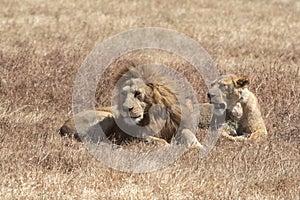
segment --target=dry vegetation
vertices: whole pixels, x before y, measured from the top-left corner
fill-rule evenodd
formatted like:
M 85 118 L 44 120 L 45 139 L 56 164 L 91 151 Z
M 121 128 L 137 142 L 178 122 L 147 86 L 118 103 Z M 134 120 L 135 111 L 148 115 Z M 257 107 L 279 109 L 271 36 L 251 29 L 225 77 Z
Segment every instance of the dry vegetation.
M 253 1 L 149 1 L 145 0 L 127 1 L 50 1 L 28 0 L 21 1 L 1 0 L 0 5 L 0 167 L 0 199 L 7 199 L 183 199 L 264 199 L 299 199 L 300 183 L 300 108 L 299 104 L 300 92 L 300 35 L 300 4 L 297 0 Z M 71 116 L 72 89 L 77 70 L 84 59 L 97 43 L 112 35 L 132 28 L 155 26 L 174 29 L 185 34 L 200 42 L 212 57 L 221 72 L 250 75 L 252 83 L 251 88 L 258 96 L 270 135 L 268 140 L 257 143 L 236 143 L 220 140 L 207 158 L 198 160 L 197 152 L 192 151 L 183 156 L 170 166 L 160 171 L 142 174 L 131 174 L 107 168 L 91 156 L 82 144 L 67 138 L 61 138 L 58 134 L 58 130 L 66 118 Z M 163 60 L 176 66 L 183 64 L 176 60 Z M 107 102 L 110 96 L 104 93 L 100 102 Z M 136 61 L 143 62 L 147 57 L 140 56 Z M 155 59 L 168 59 L 156 54 Z M 199 96 L 205 96 L 205 87 L 202 92 Z

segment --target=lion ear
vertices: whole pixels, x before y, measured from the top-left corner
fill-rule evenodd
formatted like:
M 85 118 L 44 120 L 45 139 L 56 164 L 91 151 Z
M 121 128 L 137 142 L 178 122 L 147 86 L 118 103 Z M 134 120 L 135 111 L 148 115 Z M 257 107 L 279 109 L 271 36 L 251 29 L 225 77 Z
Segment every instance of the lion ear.
M 245 86 L 249 85 L 249 81 L 250 83 L 249 78 L 250 77 L 244 76 L 240 77 L 239 77 L 233 80 L 235 84 L 238 88 L 247 87 Z
M 147 86 L 153 89 L 154 88 L 154 84 L 149 82 L 150 83 L 146 83 Z

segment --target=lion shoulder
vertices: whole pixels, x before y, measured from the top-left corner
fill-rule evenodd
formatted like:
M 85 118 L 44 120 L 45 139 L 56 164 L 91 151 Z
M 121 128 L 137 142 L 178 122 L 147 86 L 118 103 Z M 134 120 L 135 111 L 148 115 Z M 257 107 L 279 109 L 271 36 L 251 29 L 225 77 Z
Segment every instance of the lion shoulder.
M 257 135 L 253 137 L 257 137 L 259 135 L 267 135 L 267 131 L 266 128 L 261 112 L 260 106 L 257 98 L 255 94 L 249 90 L 245 89 L 242 94 L 242 104 L 244 112 L 244 118 L 242 121 L 242 126 L 247 127 L 248 131 L 252 133 L 257 134 Z

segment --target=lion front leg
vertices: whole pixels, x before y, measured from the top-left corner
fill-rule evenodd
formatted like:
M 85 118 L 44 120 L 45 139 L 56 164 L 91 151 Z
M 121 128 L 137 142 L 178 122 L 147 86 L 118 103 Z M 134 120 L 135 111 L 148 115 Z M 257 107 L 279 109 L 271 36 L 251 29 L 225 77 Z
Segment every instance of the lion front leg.
M 266 127 L 264 122 L 259 111 L 255 112 L 257 113 L 251 114 L 253 115 L 248 121 L 246 125 L 247 125 L 247 130 L 249 130 L 250 136 L 249 134 L 249 139 L 252 140 L 259 140 L 259 139 L 267 136 L 268 135 Z
M 247 140 L 247 138 L 243 136 L 234 136 L 232 135 L 237 135 L 236 130 L 232 127 L 231 127 L 226 123 L 222 125 L 218 130 L 219 134 L 223 137 L 232 141 L 243 141 Z
M 264 129 L 260 129 L 256 131 L 255 131 L 252 133 L 251 134 L 249 138 L 249 140 L 251 140 L 255 141 L 260 139 L 264 137 L 266 137 L 267 133 L 268 132 Z
M 194 133 L 189 129 L 183 129 L 181 132 L 175 135 L 175 141 L 180 144 L 184 145 L 186 148 L 191 149 L 204 149 L 203 145 L 199 142 Z
M 161 143 L 161 144 L 165 146 L 165 145 L 169 145 L 169 144 L 166 140 L 156 137 L 152 136 L 148 136 L 144 139 L 148 142 Z

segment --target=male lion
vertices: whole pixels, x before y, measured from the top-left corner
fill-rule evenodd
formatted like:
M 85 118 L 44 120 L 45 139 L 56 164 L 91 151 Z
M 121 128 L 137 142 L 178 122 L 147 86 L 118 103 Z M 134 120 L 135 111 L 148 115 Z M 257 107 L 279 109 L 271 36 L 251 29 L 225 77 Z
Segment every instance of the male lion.
M 197 127 L 197 122 L 194 126 L 196 119 L 192 116 L 196 116 L 193 101 L 189 99 L 187 90 L 180 85 L 176 84 L 177 79 L 173 80 L 174 76 L 165 70 L 165 67 L 152 65 L 153 66 L 129 66 L 124 65 L 119 71 L 118 75 L 115 77 L 116 83 L 112 107 L 100 108 L 95 111 L 89 110 L 77 114 L 63 125 L 60 130 L 60 135 L 73 135 L 83 139 L 88 133 L 93 140 L 103 141 L 107 138 L 119 142 L 127 139 L 140 138 L 147 141 L 152 141 L 161 142 L 168 145 L 174 137 L 176 142 L 181 143 L 188 148 L 203 148 L 193 133 Z M 99 135 L 98 126 L 99 124 L 106 136 Z M 80 128 L 79 132 L 76 128 Z
M 230 74 L 228 75 L 222 75 L 212 83 L 208 93 L 209 98 L 214 107 L 214 115 L 216 116 L 226 114 L 225 123 L 222 124 L 220 128 L 218 128 L 219 133 L 226 138 L 236 141 L 239 140 L 254 139 L 254 140 L 266 135 L 267 135 L 267 131 L 263 120 L 261 114 L 259 107 L 258 101 L 256 97 L 247 87 L 249 83 L 249 77 L 239 77 L 235 75 Z

